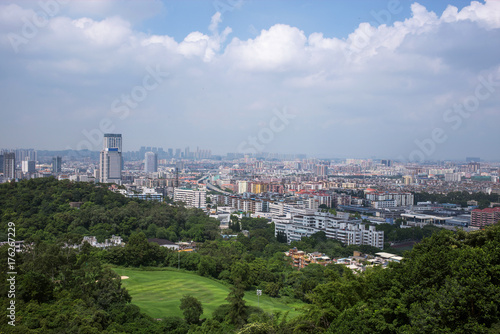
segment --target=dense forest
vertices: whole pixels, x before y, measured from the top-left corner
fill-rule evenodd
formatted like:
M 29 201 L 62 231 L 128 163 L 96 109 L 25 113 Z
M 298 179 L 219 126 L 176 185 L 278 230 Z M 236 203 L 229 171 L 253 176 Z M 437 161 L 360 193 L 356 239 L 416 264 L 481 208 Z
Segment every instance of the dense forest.
M 113 235 L 120 235 L 126 240 L 133 231 L 144 230 L 149 237 L 163 238 L 176 241 L 180 239 L 187 239 L 197 241 L 214 240 L 218 235 L 218 222 L 207 217 L 202 210 L 186 208 L 182 206 L 171 206 L 153 202 L 129 199 L 120 194 L 108 190 L 107 185 L 98 185 L 82 182 L 58 181 L 53 178 L 44 178 L 0 185 L 0 208 L 1 226 L 0 240 L 5 240 L 6 222 L 12 221 L 16 223 L 17 238 L 21 240 L 28 237 L 54 241 L 59 237 L 68 233 L 79 235 L 94 235 L 101 242 Z M 70 202 L 84 202 L 79 209 L 70 207 Z
M 0 322 L 0 331 L 16 333 L 319 333 L 500 333 L 500 228 L 498 224 L 485 230 L 470 233 L 441 230 L 422 232 L 423 241 L 404 254 L 405 259 L 400 263 L 391 263 L 387 270 L 377 267 L 355 274 L 341 265 L 310 265 L 299 271 L 293 268 L 282 253 L 294 246 L 307 252 L 320 251 L 332 257 L 349 256 L 355 250 L 371 253 L 380 250 L 365 246 L 344 246 L 320 233 L 288 245 L 274 237 L 274 226 L 263 219 L 242 218 L 237 229 L 249 230 L 248 237 L 241 234 L 229 240 L 222 239 L 218 231 L 218 223 L 199 210 L 172 205 L 127 199 L 108 190 L 106 186 L 47 179 L 38 179 L 0 185 L 1 231 L 6 234 L 8 221 L 16 222 L 16 240 L 24 239 L 32 245 L 29 250 L 16 255 L 16 327 L 8 325 L 9 318 L 4 316 Z M 232 286 L 226 304 L 220 305 L 209 319 L 199 320 L 199 311 L 203 306 L 188 296 L 182 299 L 184 318 L 166 315 L 159 321 L 144 314 L 131 303 L 131 298 L 110 266 L 148 267 L 178 267 L 182 270 L 193 271 Z M 243 291 L 259 289 L 271 297 L 293 300 L 298 299 L 306 303 L 301 316 L 290 319 L 286 314 L 268 314 L 257 308 L 245 305 Z M 67 248 L 64 244 L 79 243 L 84 235 L 91 234 L 103 239 L 117 233 L 127 240 L 126 246 L 104 250 L 85 245 L 79 249 Z M 198 252 L 179 254 L 146 241 L 152 237 L 199 241 Z M 0 303 L 5 311 L 9 305 L 6 264 L 1 267 Z M 7 263 L 8 250 L 6 245 L 0 249 L 0 262 Z M 69 202 L 84 201 L 80 209 L 70 207 Z M 396 233 L 394 227 L 382 226 L 386 233 Z

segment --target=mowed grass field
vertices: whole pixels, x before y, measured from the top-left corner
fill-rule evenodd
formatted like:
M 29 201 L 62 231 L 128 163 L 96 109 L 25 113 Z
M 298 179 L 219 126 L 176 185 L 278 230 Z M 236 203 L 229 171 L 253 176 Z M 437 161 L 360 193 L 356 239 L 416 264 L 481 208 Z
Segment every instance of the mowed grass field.
M 151 271 L 125 268 L 112 268 L 119 276 L 128 276 L 128 279 L 122 279 L 122 284 L 129 292 L 132 297 L 132 303 L 140 307 L 143 312 L 155 318 L 162 318 L 166 316 L 183 316 L 179 307 L 181 298 L 185 295 L 191 295 L 195 297 L 202 303 L 204 312 L 202 318 L 210 317 L 212 313 L 219 305 L 227 303 L 225 299 L 229 292 L 229 287 L 215 280 L 203 277 L 193 273 L 168 269 Z M 284 312 L 289 311 L 289 319 L 301 313 L 295 309 L 305 305 L 299 301 L 292 304 L 284 304 L 278 299 L 262 295 L 260 299 L 260 307 L 267 312 L 279 311 Z M 247 291 L 245 297 L 246 305 L 258 306 L 258 299 L 255 291 Z

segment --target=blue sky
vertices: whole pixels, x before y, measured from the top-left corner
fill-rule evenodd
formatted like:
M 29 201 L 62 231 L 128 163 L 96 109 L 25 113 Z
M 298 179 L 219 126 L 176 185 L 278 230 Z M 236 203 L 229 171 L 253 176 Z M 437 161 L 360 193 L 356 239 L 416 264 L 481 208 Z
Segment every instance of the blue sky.
M 47 1 L 4 1 L 0 3 L 0 100 L 2 107 L 0 130 L 0 147 L 45 149 L 86 148 L 99 151 L 102 132 L 118 132 L 123 134 L 125 150 L 134 150 L 142 146 L 209 148 L 215 153 L 237 152 L 250 153 L 257 151 L 299 153 L 322 157 L 363 157 L 398 158 L 407 160 L 462 159 L 467 155 L 498 160 L 499 152 L 486 143 L 498 143 L 500 62 L 500 2 L 440 1 L 248 1 L 242 0 L 190 1 L 72 1 L 66 4 Z
M 276 23 L 280 23 L 298 27 L 308 35 L 314 32 L 323 32 L 331 37 L 346 37 L 362 22 L 368 22 L 378 25 L 382 23 L 393 24 L 394 21 L 401 21 L 411 16 L 411 5 L 415 1 L 393 1 L 367 0 L 343 1 L 319 0 L 310 1 L 294 0 L 274 0 L 270 1 L 256 0 L 226 0 L 214 1 L 196 0 L 180 1 L 163 1 L 163 11 L 158 15 L 142 22 L 137 28 L 157 34 L 168 34 L 177 40 L 181 40 L 193 30 L 197 30 L 205 33 L 209 32 L 206 23 L 207 17 L 211 17 L 217 9 L 222 11 L 224 23 L 232 28 L 234 35 L 240 38 L 252 38 L 263 29 L 267 29 Z M 417 1 L 429 10 L 439 13 L 443 12 L 448 5 L 449 1 Z M 451 3 L 460 9 L 470 4 L 470 1 L 459 0 Z M 373 16 L 373 11 L 381 16 Z M 388 11 L 390 16 L 382 15 Z

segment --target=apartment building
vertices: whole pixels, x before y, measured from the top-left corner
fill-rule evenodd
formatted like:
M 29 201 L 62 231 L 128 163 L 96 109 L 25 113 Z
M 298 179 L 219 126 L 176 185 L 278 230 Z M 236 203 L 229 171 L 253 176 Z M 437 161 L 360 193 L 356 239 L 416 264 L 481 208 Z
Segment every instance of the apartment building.
M 372 202 L 376 202 L 394 200 L 397 207 L 398 206 L 409 206 L 414 204 L 414 195 L 409 192 L 370 192 L 365 195 L 367 200 L 369 200 Z
M 174 193 L 174 201 L 176 202 L 178 201 L 183 202 L 189 207 L 202 208 L 203 210 L 206 206 L 206 191 L 202 190 L 196 190 L 180 188 L 175 188 Z
M 473 210 L 471 216 L 471 226 L 479 227 L 483 227 L 494 224 L 500 221 L 500 207 L 494 207 L 494 208 L 476 209 Z
M 368 228 L 358 220 L 354 221 L 341 220 L 328 213 L 318 213 L 313 214 L 297 215 L 290 217 L 284 216 L 273 218 L 275 226 L 275 236 L 280 232 L 286 234 L 288 243 L 294 241 L 298 241 L 303 237 L 308 237 L 316 233 L 321 231 L 325 232 L 327 238 L 331 239 L 338 240 L 347 245 L 355 244 L 356 245 L 368 245 L 382 249 L 384 245 L 384 232 L 376 230 L 375 226 L 368 226 Z

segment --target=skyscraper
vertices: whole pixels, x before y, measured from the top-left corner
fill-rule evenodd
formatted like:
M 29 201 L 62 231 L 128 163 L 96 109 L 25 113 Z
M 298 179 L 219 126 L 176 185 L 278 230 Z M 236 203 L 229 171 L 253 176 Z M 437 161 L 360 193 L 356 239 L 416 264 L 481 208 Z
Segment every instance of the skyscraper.
M 16 175 L 16 162 L 15 155 L 14 151 L 9 153 L 4 153 L 3 170 L 4 174 L 4 178 L 7 180 L 15 179 Z
M 61 156 L 55 156 L 57 157 L 53 157 L 52 162 L 52 173 L 54 174 L 61 173 L 62 167 L 62 160 Z
M 121 179 L 122 165 L 123 165 L 122 156 L 122 134 L 104 134 L 103 149 L 100 153 L 100 182 L 105 183 L 120 183 Z
M 152 173 L 157 172 L 157 164 L 158 158 L 156 153 L 152 152 L 146 152 L 145 155 L 145 166 L 144 171 L 147 173 Z

